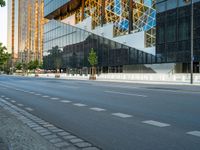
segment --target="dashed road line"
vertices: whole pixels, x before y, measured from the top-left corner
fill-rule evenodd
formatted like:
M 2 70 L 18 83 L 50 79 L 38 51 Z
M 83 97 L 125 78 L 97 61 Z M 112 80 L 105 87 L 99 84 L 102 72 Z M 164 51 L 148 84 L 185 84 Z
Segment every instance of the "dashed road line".
M 87 106 L 87 105 L 79 103 L 74 103 L 73 105 L 80 107 L 84 107 Z
M 92 109 L 90 110 L 101 112 L 101 111 L 105 111 L 107 110 L 100 108 L 94 107 L 89 109 Z
M 10 101 L 13 103 L 16 103 L 16 101 L 14 100 Z
M 33 109 L 29 107 L 24 108 L 29 111 L 33 111 Z
M 160 122 L 152 120 L 149 120 L 141 122 L 143 123 L 155 126 L 160 127 L 167 127 L 171 125 L 169 124 Z
M 133 116 L 131 115 L 130 115 L 122 113 L 112 113 L 113 116 L 115 116 L 123 118 L 129 118 Z
M 200 131 L 189 131 L 191 132 L 187 132 L 187 134 L 195 136 L 200 137 Z
M 31 94 L 35 94 L 35 92 L 28 92 Z
M 106 93 L 117 94 L 131 96 L 144 97 L 144 98 L 148 96 L 146 95 L 135 94 L 129 93 L 125 93 L 114 91 L 103 91 Z
M 66 100 L 62 100 L 59 102 L 66 103 L 70 103 L 72 101 Z
M 7 97 L 7 98 L 4 99 L 9 100 L 11 99 Z
M 21 106 L 25 106 L 22 104 L 17 104 L 17 105 L 23 107 Z
M 60 98 L 55 98 L 53 97 L 49 99 L 55 100 L 58 100 Z
M 48 98 L 50 96 L 45 95 L 41 96 L 44 98 Z
M 37 93 L 34 95 L 39 96 L 42 94 Z

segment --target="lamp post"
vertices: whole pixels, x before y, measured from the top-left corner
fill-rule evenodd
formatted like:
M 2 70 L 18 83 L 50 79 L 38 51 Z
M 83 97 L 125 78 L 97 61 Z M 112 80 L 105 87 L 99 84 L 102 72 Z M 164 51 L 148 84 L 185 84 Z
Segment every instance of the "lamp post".
M 191 62 L 190 63 L 191 66 L 190 69 L 191 67 L 190 72 L 190 83 L 193 84 L 193 69 L 194 55 L 194 45 L 193 38 L 194 40 L 193 34 L 194 20 L 194 13 L 193 0 L 184 0 L 185 3 L 189 3 L 190 1 L 191 5 L 191 59 L 190 57 Z
M 193 0 L 191 0 L 191 84 L 193 84 L 193 68 L 194 54 L 193 55 L 194 50 L 193 47 L 194 49 L 194 45 L 193 38 L 194 40 L 193 36 L 193 32 L 194 20 L 194 13 Z

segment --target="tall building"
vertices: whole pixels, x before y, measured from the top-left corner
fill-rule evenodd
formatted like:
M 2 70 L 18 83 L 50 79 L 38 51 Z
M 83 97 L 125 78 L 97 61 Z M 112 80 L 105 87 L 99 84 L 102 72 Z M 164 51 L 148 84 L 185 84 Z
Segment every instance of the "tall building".
M 80 69 L 80 70 L 89 66 L 87 59 L 90 49 L 92 48 L 98 53 L 98 69 L 102 72 L 123 72 L 127 69 L 132 68 L 131 65 L 136 64 L 151 64 L 156 62 L 155 55 L 155 33 L 156 19 L 155 0 L 44 0 L 44 17 L 49 20 L 44 27 L 44 64 L 46 69 L 52 69 L 59 68 L 64 70 L 74 68 Z
M 43 18 L 44 10 L 44 5 L 43 0 L 8 0 L 8 51 L 12 53 L 15 59 L 18 59 L 23 62 L 28 62 L 32 60 L 37 60 L 41 62 L 42 61 L 43 43 L 43 30 L 44 16 Z
M 191 30 L 193 30 L 194 55 L 193 57 L 194 65 L 194 69 L 193 67 L 194 72 L 200 72 L 200 0 L 161 0 L 157 0 L 156 9 L 157 7 L 157 21 L 156 19 L 157 24 L 156 29 L 157 27 L 156 42 L 156 50 L 157 58 L 163 63 L 169 63 L 171 62 L 176 63 L 176 68 L 177 72 L 190 72 L 191 52 Z M 191 2 L 193 1 L 193 28 L 191 28 L 191 18 L 192 20 L 191 13 L 192 7 Z
M 8 0 L 8 4 L 7 2 L 8 8 L 8 20 L 7 39 L 8 37 L 7 42 L 7 48 L 9 53 L 12 53 L 12 57 L 16 59 L 18 56 L 18 11 L 15 10 L 18 10 L 18 0 Z

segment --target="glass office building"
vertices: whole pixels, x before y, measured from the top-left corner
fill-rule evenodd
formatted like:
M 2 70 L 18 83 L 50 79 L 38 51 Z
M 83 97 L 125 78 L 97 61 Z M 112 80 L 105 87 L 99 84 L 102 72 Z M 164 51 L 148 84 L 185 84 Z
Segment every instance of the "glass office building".
M 166 63 L 173 62 L 177 63 L 181 63 L 182 68 L 182 72 L 186 72 L 190 66 L 189 64 L 191 60 L 191 4 L 191 0 L 157 0 L 156 9 L 157 7 L 157 17 L 156 24 L 157 22 L 156 30 L 157 28 L 156 39 L 156 53 L 157 57 L 159 57 L 161 62 Z M 193 21 L 194 19 L 194 24 L 193 28 L 194 34 L 194 71 L 199 73 L 200 51 L 200 0 L 193 0 L 194 12 Z
M 155 18 L 156 14 L 155 7 L 155 0 L 81 0 L 44 0 L 44 17 L 49 20 L 44 27 L 44 40 L 43 61 L 45 69 L 54 70 L 57 68 L 64 70 L 74 68 L 81 69 L 89 67 L 88 58 L 89 51 L 93 48 L 97 52 L 98 58 L 98 70 L 102 72 L 123 72 L 124 66 L 128 66 L 136 64 L 151 64 L 156 62 L 155 53 Z
M 155 56 L 121 44 L 94 34 L 79 28 L 69 25 L 53 20 L 48 22 L 45 26 L 44 31 L 45 36 L 44 47 L 44 57 L 43 61 L 45 69 L 54 69 L 59 68 L 64 70 L 74 68 L 80 69 L 85 67 L 89 67 L 88 58 L 89 51 L 93 48 L 96 52 L 98 57 L 98 67 L 99 71 L 103 72 L 107 72 L 109 67 L 114 72 L 122 72 L 122 65 L 141 64 L 150 64 L 155 62 Z

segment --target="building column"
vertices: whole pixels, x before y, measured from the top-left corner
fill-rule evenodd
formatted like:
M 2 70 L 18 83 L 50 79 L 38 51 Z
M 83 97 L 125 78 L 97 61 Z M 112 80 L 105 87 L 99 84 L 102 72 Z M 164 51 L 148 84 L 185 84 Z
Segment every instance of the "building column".
M 133 29 L 133 0 L 129 0 L 128 3 L 129 3 L 128 7 L 129 5 L 129 32 L 128 30 L 129 34 L 130 34 Z
M 84 12 L 85 4 L 85 0 L 82 0 L 81 13 L 81 21 L 85 20 L 84 19 Z
M 105 21 L 105 0 L 101 0 L 101 27 L 104 25 Z

